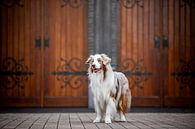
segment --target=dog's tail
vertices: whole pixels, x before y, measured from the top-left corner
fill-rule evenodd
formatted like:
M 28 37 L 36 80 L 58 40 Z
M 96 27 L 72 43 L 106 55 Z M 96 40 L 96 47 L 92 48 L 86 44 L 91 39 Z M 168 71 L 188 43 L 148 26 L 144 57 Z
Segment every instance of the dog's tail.
M 119 101 L 121 96 L 122 89 L 121 82 L 118 78 L 117 81 L 117 86 L 118 84 L 117 88 L 117 92 L 118 90 L 116 98 L 117 105 L 119 105 Z
M 122 111 L 124 113 L 129 111 L 131 103 L 131 93 L 129 89 L 125 91 L 127 92 L 126 93 L 122 93 L 120 97 L 118 105 L 119 111 Z
M 129 88 L 127 88 L 128 86 L 128 83 L 124 84 L 127 85 L 127 86 L 121 86 L 124 85 L 119 79 L 118 84 L 119 84 L 118 87 L 118 93 L 116 99 L 118 110 L 124 112 L 128 112 L 131 104 L 131 93 Z

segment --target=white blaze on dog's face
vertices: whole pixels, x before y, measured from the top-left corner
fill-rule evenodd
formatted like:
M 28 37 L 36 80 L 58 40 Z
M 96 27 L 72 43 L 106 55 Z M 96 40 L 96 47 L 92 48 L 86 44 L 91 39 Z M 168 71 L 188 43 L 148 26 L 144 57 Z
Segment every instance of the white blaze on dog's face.
M 86 62 L 86 63 L 90 65 L 89 66 L 91 69 L 92 74 L 93 72 L 96 73 L 102 70 L 104 66 L 105 66 L 111 62 L 111 60 L 107 55 L 103 54 L 94 54 L 96 55 L 91 55 Z

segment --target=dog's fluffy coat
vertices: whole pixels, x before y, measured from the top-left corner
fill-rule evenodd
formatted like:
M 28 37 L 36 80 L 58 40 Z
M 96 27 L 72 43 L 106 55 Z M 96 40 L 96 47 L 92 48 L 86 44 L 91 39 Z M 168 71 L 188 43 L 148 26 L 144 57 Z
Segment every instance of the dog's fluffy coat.
M 111 120 L 115 118 L 116 114 L 118 113 L 120 117 L 120 121 L 126 121 L 125 114 L 123 113 L 127 112 L 130 107 L 131 103 L 131 93 L 129 87 L 128 80 L 123 73 L 119 72 L 114 72 L 110 64 L 111 60 L 107 55 L 103 54 L 98 54 L 94 55 L 91 55 L 86 62 L 89 66 L 88 71 L 88 76 L 90 81 L 90 85 L 94 98 L 94 105 L 96 113 L 96 119 L 92 122 L 100 122 L 104 120 L 106 124 L 107 123 L 111 123 Z

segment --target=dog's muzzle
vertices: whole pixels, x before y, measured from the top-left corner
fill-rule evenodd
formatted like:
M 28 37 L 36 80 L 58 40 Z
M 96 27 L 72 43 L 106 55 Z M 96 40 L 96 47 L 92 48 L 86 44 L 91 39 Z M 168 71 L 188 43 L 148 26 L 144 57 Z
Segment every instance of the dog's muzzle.
M 100 71 L 101 71 L 102 68 L 96 68 L 95 65 L 92 65 L 93 72 L 96 73 Z

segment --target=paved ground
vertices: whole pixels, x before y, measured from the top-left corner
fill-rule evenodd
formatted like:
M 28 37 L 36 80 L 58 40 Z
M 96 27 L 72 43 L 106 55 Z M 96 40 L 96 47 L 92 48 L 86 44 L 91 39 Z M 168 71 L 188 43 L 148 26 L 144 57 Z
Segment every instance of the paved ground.
M 94 124 L 92 122 L 95 117 L 95 113 L 0 113 L 0 128 L 3 129 L 195 129 L 195 113 L 128 113 L 127 116 L 128 121 L 126 122 L 113 122 L 112 124 L 98 123 Z

